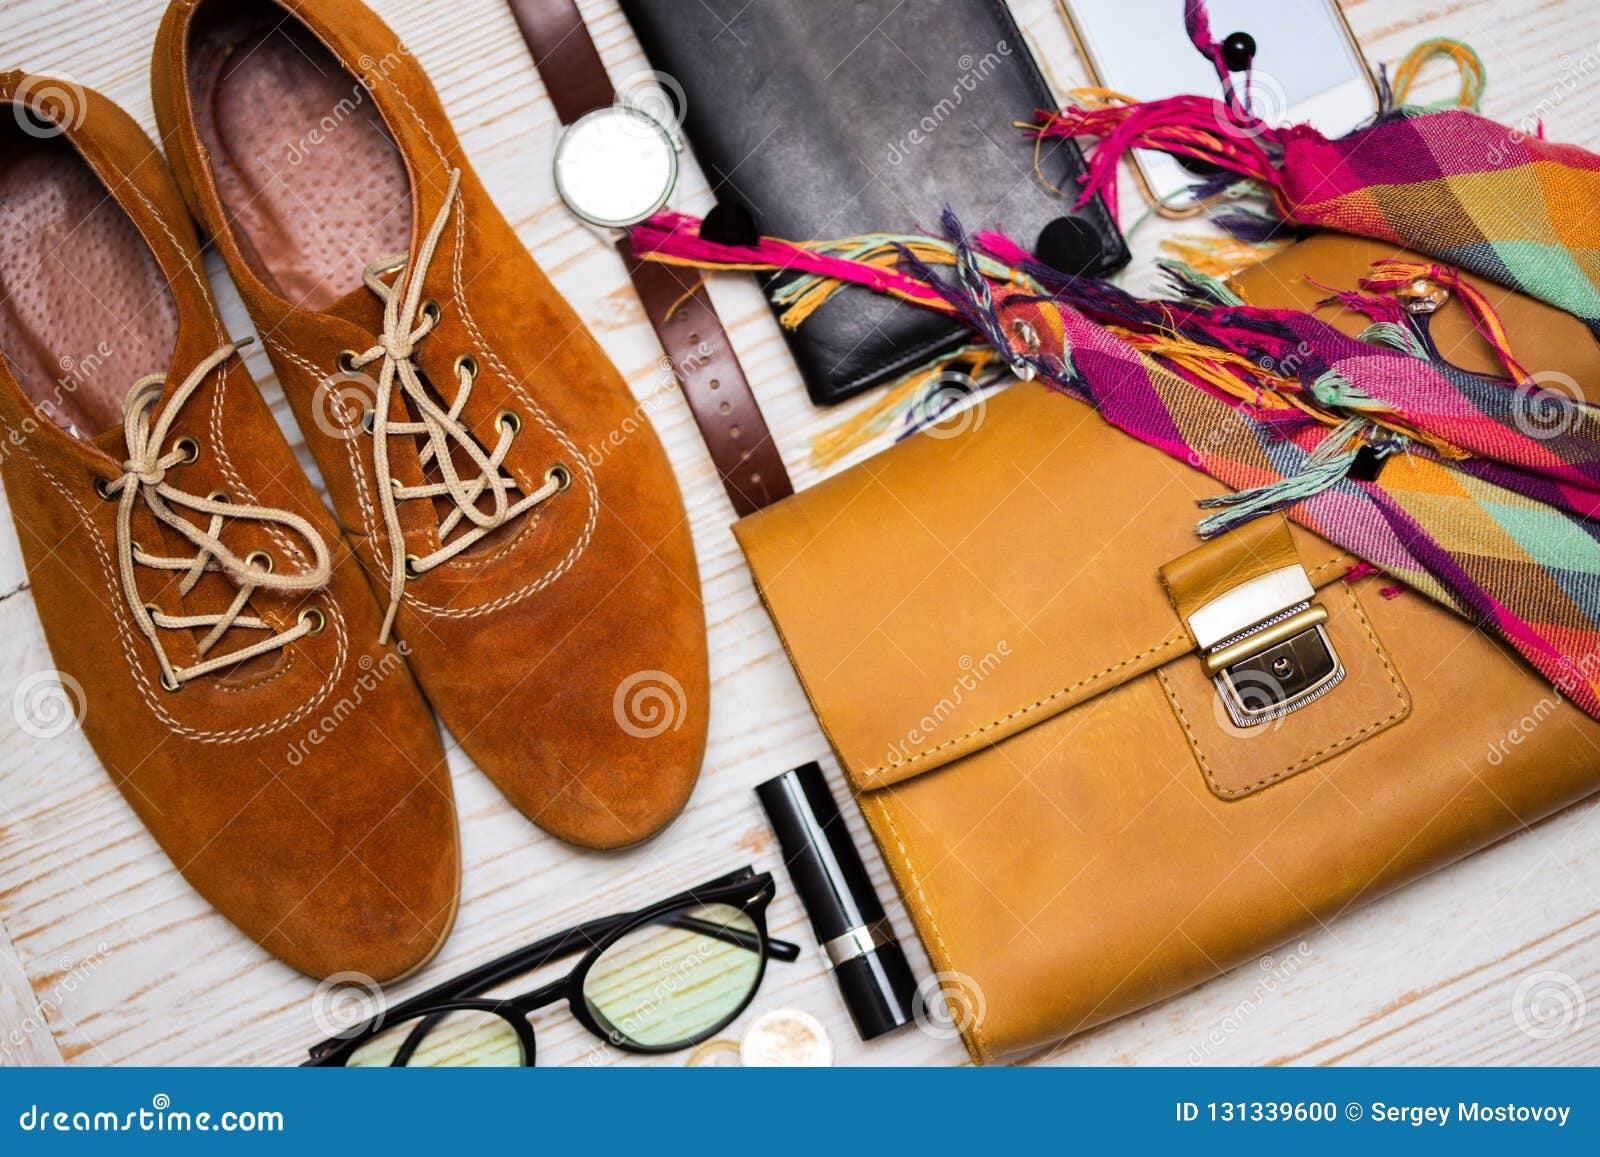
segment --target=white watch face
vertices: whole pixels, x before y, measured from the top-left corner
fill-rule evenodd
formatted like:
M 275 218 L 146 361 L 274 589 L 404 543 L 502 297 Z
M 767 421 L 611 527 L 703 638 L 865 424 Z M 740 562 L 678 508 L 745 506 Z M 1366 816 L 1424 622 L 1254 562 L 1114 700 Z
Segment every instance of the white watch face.
M 623 228 L 648 218 L 665 204 L 675 185 L 678 168 L 677 151 L 669 134 L 658 122 L 641 112 L 621 105 L 592 111 L 569 126 L 562 134 L 555 155 L 555 181 L 559 195 L 574 213 L 595 225 Z

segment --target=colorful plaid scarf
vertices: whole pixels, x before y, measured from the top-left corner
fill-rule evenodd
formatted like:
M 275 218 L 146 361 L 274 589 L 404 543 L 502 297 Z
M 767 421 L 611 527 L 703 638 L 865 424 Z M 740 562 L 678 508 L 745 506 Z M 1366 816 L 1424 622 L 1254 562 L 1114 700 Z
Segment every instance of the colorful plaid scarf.
M 1303 127 L 1266 134 L 1207 108 L 1204 124 L 1159 102 L 1138 106 L 1078 110 L 1047 119 L 1040 131 L 1107 131 L 1112 147 L 1160 147 L 1217 162 L 1270 188 L 1283 219 L 1380 237 L 1435 256 L 1441 265 L 1380 264 L 1363 284 L 1335 296 L 1373 319 L 1362 339 L 1350 338 L 1310 313 L 1249 307 L 1213 280 L 1174 267 L 1188 300 L 1139 300 L 1105 282 L 1060 275 L 998 233 L 965 234 L 952 217 L 943 222 L 947 239 L 883 236 L 804 244 L 769 238 L 742 247 L 701 239 L 696 220 L 667 213 L 635 229 L 634 249 L 652 259 L 706 267 L 788 272 L 799 319 L 842 283 L 861 284 L 965 321 L 1023 377 L 1037 377 L 1089 403 L 1117 428 L 1207 472 L 1234 491 L 1209 500 L 1199 531 L 1208 536 L 1275 509 L 1498 634 L 1585 711 L 1600 718 L 1600 417 L 1592 407 L 1529 380 L 1489 304 L 1458 277 L 1451 263 L 1566 309 L 1594 326 L 1600 317 L 1596 233 L 1587 211 L 1600 202 L 1600 158 L 1581 150 L 1534 140 L 1460 111 L 1395 115 L 1332 143 Z M 1455 292 L 1503 358 L 1505 377 L 1468 374 L 1436 359 L 1397 296 L 1418 283 Z M 1092 159 L 1088 193 L 1110 179 L 1104 152 Z M 1517 160 L 1490 161 L 1492 141 Z
M 1115 191 L 1117 163 L 1130 147 L 1152 148 L 1212 164 L 1223 172 L 1200 191 L 1211 194 L 1245 177 L 1268 189 L 1284 222 L 1336 230 L 1402 245 L 1551 304 L 1581 319 L 1600 336 L 1600 156 L 1498 124 L 1461 108 L 1438 111 L 1399 109 L 1337 140 L 1328 140 L 1307 125 L 1274 128 L 1249 112 L 1250 73 L 1239 83 L 1223 64 L 1221 48 L 1210 32 L 1203 0 L 1186 0 L 1185 26 L 1198 51 L 1212 60 L 1222 82 L 1223 101 L 1195 96 L 1040 111 L 1039 136 L 1098 138 L 1079 200 L 1080 205 L 1102 188 Z
M 1104 186 L 1114 192 L 1116 161 L 1129 147 L 1156 148 L 1216 164 L 1233 180 L 1248 177 L 1267 187 L 1284 222 L 1365 236 L 1407 247 L 1548 303 L 1582 319 L 1600 338 L 1600 156 L 1576 147 L 1531 137 L 1462 109 L 1427 112 L 1397 111 L 1372 125 L 1330 142 L 1305 125 L 1279 130 L 1264 125 L 1236 128 L 1209 98 L 1177 97 L 1141 105 L 1109 105 L 1042 114 L 1036 130 L 1041 136 L 1101 136 L 1082 195 L 1086 199 Z

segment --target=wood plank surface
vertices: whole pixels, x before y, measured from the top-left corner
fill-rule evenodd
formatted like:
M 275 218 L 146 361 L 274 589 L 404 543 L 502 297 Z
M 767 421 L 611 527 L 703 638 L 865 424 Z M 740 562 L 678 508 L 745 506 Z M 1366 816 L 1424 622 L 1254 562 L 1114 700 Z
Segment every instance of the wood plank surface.
M 452 754 L 464 845 L 463 902 L 454 935 L 425 974 L 390 993 L 396 998 L 580 919 L 648 901 L 745 862 L 777 867 L 777 850 L 749 789 L 763 778 L 819 757 L 842 795 L 841 779 L 727 530 L 732 515 L 683 402 L 659 371 L 660 351 L 612 249 L 559 206 L 549 171 L 558 126 L 503 0 L 375 0 L 435 81 L 474 164 L 514 226 L 641 395 L 674 463 L 690 512 L 704 580 L 713 680 L 711 739 L 702 781 L 685 815 L 656 842 L 622 855 L 583 854 L 558 844 L 526 823 L 457 751 Z M 1539 1064 L 1600 1062 L 1600 804 L 1590 800 L 1208 985 L 1028 1059 L 1048 1064 Z M 298 1061 L 330 1012 L 327 992 L 263 954 L 209 909 L 173 869 L 113 788 L 77 728 L 42 739 L 11 726 L 0 752 L 0 1064 L 284 1064 Z M 1484 111 L 1512 124 L 1536 111 L 1550 136 L 1600 148 L 1600 9 L 1578 0 L 1354 0 L 1345 10 L 1370 59 L 1394 62 L 1424 36 L 1455 35 L 1481 51 L 1489 79 Z M 0 7 L 0 66 L 63 74 L 105 93 L 154 131 L 146 68 L 161 0 L 9 0 Z M 858 1043 L 786 876 L 773 915 L 776 932 L 808 946 L 798 964 L 774 966 L 749 1016 L 783 1006 L 810 1010 L 830 1029 L 841 1064 L 960 1064 L 966 1055 L 948 1032 L 916 1028 L 866 1046 Z M 851 412 L 812 408 L 764 302 L 747 280 L 717 277 L 712 292 L 800 487 L 822 476 L 807 458 L 810 439 Z M 0 703 L 50 663 L 8 517 L 0 521 Z M 1015 0 L 1013 8 L 1057 93 L 1087 80 L 1053 0 Z M 558 1009 L 537 1019 L 541 1064 L 683 1063 L 682 1055 L 643 1061 L 599 1046 Z M 648 67 L 613 0 L 583 0 L 582 8 L 614 78 Z M 259 345 L 247 359 L 297 449 L 304 450 Z M 215 257 L 210 262 L 233 334 L 251 329 Z M 694 212 L 710 203 L 702 176 L 691 165 L 677 205 Z M 1148 259 L 1172 225 L 1153 221 L 1132 235 L 1136 257 Z M 850 825 L 885 896 L 893 893 L 858 815 Z M 921 975 L 928 969 L 898 902 L 890 907 Z M 1453 90 L 1441 67 L 1417 95 L 1433 100 Z M 1132 181 L 1124 181 L 1123 221 L 1140 214 Z

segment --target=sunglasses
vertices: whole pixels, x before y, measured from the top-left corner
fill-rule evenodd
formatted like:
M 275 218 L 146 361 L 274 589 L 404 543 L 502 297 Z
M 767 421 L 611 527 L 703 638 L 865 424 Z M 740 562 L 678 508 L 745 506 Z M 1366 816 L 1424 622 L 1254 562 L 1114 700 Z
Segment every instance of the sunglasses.
M 765 913 L 776 892 L 772 875 L 746 867 L 644 908 L 590 921 L 499 958 L 403 1002 L 339 1036 L 310 1048 L 308 1067 L 412 1067 L 533 1066 L 536 1042 L 529 1016 L 534 1010 L 566 1000 L 574 1017 L 594 1036 L 627 1052 L 657 1054 L 688 1048 L 715 1035 L 748 1007 L 760 985 L 769 956 L 789 963 L 799 958 L 799 945 L 768 936 Z M 581 951 L 585 955 L 567 975 L 516 997 L 483 1000 L 483 993 Z

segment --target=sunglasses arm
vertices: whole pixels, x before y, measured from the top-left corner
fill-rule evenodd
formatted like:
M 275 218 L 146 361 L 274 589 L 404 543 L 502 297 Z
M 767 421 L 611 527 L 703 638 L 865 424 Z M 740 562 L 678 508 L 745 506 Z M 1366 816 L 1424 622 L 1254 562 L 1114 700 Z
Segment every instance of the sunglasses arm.
M 768 937 L 768 953 L 773 958 L 788 963 L 792 963 L 799 959 L 801 952 L 800 946 L 794 943 L 774 937 Z
M 387 1009 L 383 1019 L 392 1024 L 446 1001 L 470 998 L 566 957 L 586 950 L 639 916 L 637 911 L 592 920 L 506 955 Z M 683 927 L 757 951 L 759 941 L 745 933 L 680 913 L 669 920 L 674 926 Z M 773 958 L 792 963 L 801 955 L 799 946 L 784 940 L 768 937 L 768 952 Z M 684 899 L 692 899 L 695 892 L 711 890 L 753 875 L 748 869 L 742 869 L 683 893 Z M 341 1044 L 341 1038 L 333 1038 L 310 1049 L 313 1059 Z
M 761 944 L 760 938 L 744 931 L 679 912 L 661 919 L 660 923 L 690 931 L 753 951 L 759 951 Z M 793 943 L 769 936 L 766 941 L 768 955 L 785 962 L 792 962 L 799 958 L 800 948 Z

